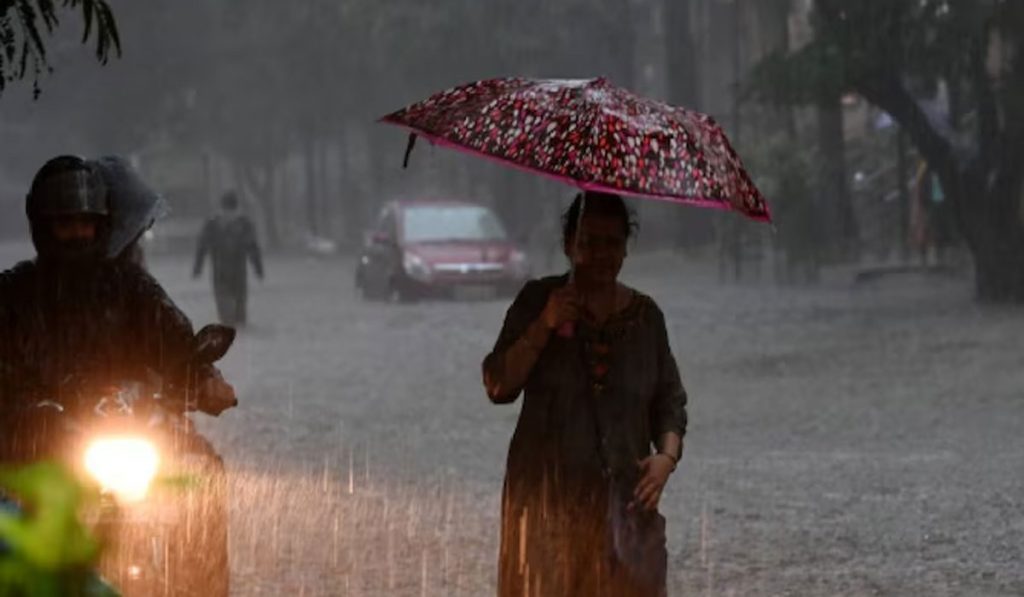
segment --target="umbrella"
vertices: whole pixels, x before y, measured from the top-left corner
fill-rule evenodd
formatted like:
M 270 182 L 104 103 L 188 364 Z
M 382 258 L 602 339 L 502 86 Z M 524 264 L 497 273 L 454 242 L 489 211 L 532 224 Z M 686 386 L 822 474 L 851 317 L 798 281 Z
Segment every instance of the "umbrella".
M 146 184 L 127 160 L 118 156 L 105 156 L 96 160 L 108 189 L 111 213 L 111 237 L 108 245 L 107 256 L 112 258 L 118 255 L 135 240 L 159 218 L 167 213 L 167 205 L 163 197 Z
M 434 143 L 473 153 L 566 182 L 580 188 L 738 211 L 751 219 L 771 221 L 767 201 L 753 183 L 719 125 L 706 114 L 644 98 L 615 86 L 603 78 L 559 80 L 516 78 L 501 78 L 475 82 L 447 90 L 381 118 L 382 122 L 403 127 L 411 132 L 405 163 L 418 135 Z

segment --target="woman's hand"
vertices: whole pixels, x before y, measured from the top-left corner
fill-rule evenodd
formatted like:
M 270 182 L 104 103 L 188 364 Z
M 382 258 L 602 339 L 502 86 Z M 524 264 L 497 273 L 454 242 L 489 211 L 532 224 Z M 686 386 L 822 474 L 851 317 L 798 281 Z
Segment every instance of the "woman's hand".
M 581 308 L 576 288 L 570 283 L 551 292 L 541 316 L 541 320 L 549 330 L 555 330 L 561 327 L 565 322 L 574 322 L 579 318 Z
M 634 498 L 629 507 L 631 511 L 637 507 L 652 511 L 657 508 L 661 495 L 670 475 L 675 467 L 675 462 L 666 454 L 658 453 L 647 457 L 639 462 L 641 478 L 634 491 Z

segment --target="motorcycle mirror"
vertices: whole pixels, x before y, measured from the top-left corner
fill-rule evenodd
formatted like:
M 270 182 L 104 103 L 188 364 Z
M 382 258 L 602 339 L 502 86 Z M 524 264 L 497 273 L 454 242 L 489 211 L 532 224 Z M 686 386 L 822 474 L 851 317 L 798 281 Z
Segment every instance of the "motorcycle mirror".
M 201 362 L 209 363 L 216 362 L 224 356 L 234 341 L 236 332 L 233 328 L 218 324 L 210 324 L 203 327 L 195 336 L 195 352 L 197 359 Z

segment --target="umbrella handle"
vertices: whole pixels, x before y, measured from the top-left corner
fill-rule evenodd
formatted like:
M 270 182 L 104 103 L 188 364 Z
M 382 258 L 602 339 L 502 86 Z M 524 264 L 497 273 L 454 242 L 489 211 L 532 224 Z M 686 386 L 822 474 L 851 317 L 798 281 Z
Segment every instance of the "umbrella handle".
M 560 325 L 556 332 L 559 337 L 568 339 L 574 337 L 575 329 L 574 321 L 567 321 Z M 575 267 L 574 263 L 571 263 L 569 277 L 570 283 L 575 279 Z M 577 232 L 578 234 L 578 227 Z
M 410 156 L 415 144 L 417 137 L 417 133 L 410 133 L 408 141 L 403 160 L 403 169 L 407 168 Z

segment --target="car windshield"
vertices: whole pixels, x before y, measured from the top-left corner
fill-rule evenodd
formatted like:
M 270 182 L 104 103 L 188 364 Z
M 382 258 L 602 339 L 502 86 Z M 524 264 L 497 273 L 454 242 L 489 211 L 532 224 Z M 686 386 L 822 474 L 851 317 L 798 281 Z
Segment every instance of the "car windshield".
M 404 209 L 404 237 L 407 242 L 502 240 L 506 238 L 506 233 L 501 223 L 492 211 L 484 207 L 476 206 L 417 206 Z

